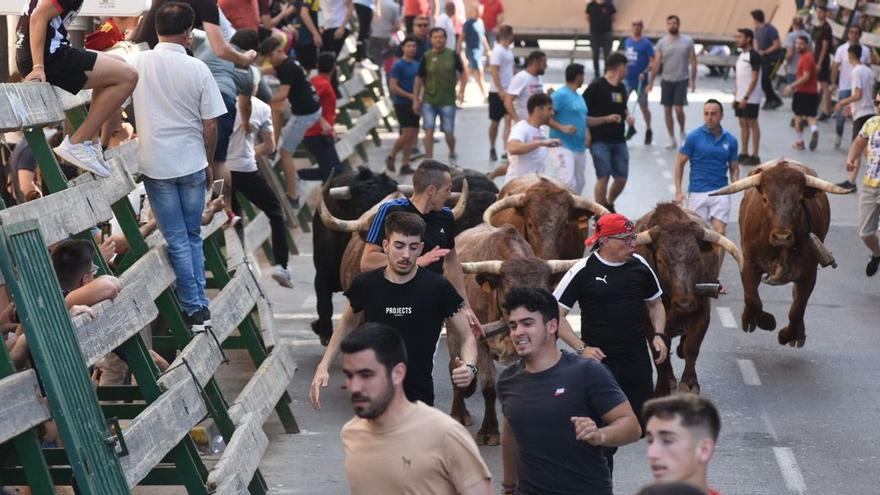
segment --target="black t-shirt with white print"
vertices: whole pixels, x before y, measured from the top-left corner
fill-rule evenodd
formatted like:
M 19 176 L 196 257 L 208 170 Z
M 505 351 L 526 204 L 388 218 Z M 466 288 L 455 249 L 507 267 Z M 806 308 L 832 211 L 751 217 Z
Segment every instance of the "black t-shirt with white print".
M 288 58 L 277 69 L 277 74 L 279 81 L 282 85 L 290 85 L 288 99 L 291 106 L 291 111 L 293 115 L 309 115 L 321 110 L 320 101 L 311 83 L 308 79 L 304 70 L 293 58 Z
M 661 296 L 662 292 L 658 279 L 644 258 L 636 254 L 626 262 L 614 263 L 602 259 L 597 251 L 570 268 L 556 288 L 553 294 L 561 305 L 570 310 L 577 302 L 581 311 L 581 331 L 584 342 L 591 347 L 599 347 L 607 354 L 627 353 L 644 347 L 648 324 L 645 303 Z
M 384 323 L 396 329 L 403 339 L 407 353 L 407 371 L 404 383 L 404 389 L 410 401 L 420 400 L 432 406 L 434 397 L 432 374 L 435 354 L 442 326 L 446 319 L 456 314 L 463 305 L 464 301 L 451 284 L 443 277 L 429 270 L 418 268 L 415 277 L 403 284 L 397 284 L 385 279 L 385 267 L 359 274 L 344 293 L 349 300 L 353 312 L 364 312 L 364 321 Z
M 62 46 L 70 46 L 67 28 L 78 14 L 83 4 L 83 0 L 51 0 L 58 15 L 50 20 L 47 27 L 44 56 L 54 53 Z M 15 48 L 19 52 L 16 57 L 20 60 L 31 60 L 29 33 L 30 16 L 36 8 L 40 0 L 29 0 L 22 12 L 17 26 Z

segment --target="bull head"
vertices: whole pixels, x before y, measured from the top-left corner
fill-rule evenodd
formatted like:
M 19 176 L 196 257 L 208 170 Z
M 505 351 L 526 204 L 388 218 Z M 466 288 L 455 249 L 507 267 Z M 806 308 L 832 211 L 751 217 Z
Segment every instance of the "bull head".
M 761 173 L 756 173 L 732 183 L 725 187 L 710 193 L 709 196 L 730 195 L 754 187 L 759 187 L 761 184 Z M 806 187 L 833 194 L 848 194 L 850 191 L 834 184 L 814 176 L 807 174 L 803 174 L 804 176 Z
M 741 252 L 734 242 L 717 232 L 707 228 L 703 228 L 702 240 L 720 246 L 734 258 L 741 272 L 743 268 L 744 260 Z M 647 245 L 654 242 L 654 238 L 659 235 L 661 227 L 654 227 L 649 230 L 643 231 L 637 234 L 636 245 Z
M 519 193 L 503 197 L 488 207 L 483 214 L 483 221 L 492 226 L 491 218 L 499 212 L 509 208 L 520 208 L 526 205 L 526 193 Z M 570 193 L 574 204 L 574 208 L 589 211 L 598 216 L 601 216 L 610 213 L 607 209 L 595 202 L 589 200 L 573 193 Z

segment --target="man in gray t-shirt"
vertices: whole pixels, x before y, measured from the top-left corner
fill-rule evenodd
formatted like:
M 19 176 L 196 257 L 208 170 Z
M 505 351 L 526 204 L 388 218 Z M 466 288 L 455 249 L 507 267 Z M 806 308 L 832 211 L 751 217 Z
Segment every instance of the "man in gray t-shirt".
M 655 47 L 656 55 L 656 61 L 652 70 L 654 81 L 659 71 L 661 78 L 661 104 L 664 108 L 666 125 L 670 140 L 667 149 L 677 149 L 677 145 L 674 132 L 673 107 L 679 124 L 682 141 L 685 137 L 685 115 L 682 107 L 687 104 L 687 91 L 695 91 L 695 82 L 697 70 L 697 61 L 693 39 L 686 35 L 679 34 L 680 20 L 677 15 L 669 15 L 667 19 L 667 26 L 669 34 L 660 39 Z M 653 83 L 649 83 L 647 90 L 651 91 Z
M 400 6 L 393 0 L 379 0 L 378 5 L 378 9 L 375 13 L 372 21 L 370 37 L 368 43 L 368 56 L 372 62 L 381 67 L 383 65 L 385 53 L 389 51 L 391 34 L 400 29 Z
M 807 36 L 808 41 L 808 45 L 812 45 L 812 40 L 808 32 L 803 29 L 803 20 L 799 17 L 795 17 L 792 22 L 791 31 L 785 37 L 781 45 L 785 50 L 786 83 L 789 84 L 796 79 L 797 65 L 800 59 L 800 55 L 795 48 L 795 43 L 798 37 L 803 36 Z

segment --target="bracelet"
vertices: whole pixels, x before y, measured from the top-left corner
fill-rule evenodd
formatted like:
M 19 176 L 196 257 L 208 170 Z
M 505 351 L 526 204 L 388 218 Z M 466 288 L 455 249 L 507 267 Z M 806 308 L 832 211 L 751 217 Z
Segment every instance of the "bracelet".
M 583 344 L 575 350 L 578 355 L 582 355 L 584 351 L 585 351 L 587 347 L 586 344 Z
M 37 68 L 37 67 L 41 68 L 45 68 L 46 67 L 42 64 L 35 64 L 33 65 L 32 66 L 32 70 Z

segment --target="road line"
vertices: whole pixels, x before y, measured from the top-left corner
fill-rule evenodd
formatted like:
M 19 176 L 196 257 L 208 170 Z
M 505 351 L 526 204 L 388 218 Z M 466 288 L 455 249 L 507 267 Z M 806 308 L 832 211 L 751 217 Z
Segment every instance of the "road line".
M 315 307 L 317 303 L 317 300 L 315 295 L 308 295 L 303 301 L 301 305 L 301 308 L 308 308 Z
M 668 170 L 663 170 L 662 169 L 661 174 L 665 179 L 671 179 L 672 177 L 672 173 Z
M 662 166 L 666 166 L 668 163 L 668 162 L 665 158 L 659 157 L 656 160 L 658 165 Z
M 767 430 L 771 437 L 773 438 L 774 442 L 778 442 L 778 436 L 769 416 L 769 414 L 765 411 L 761 413 L 761 418 L 764 423 Z
M 743 378 L 744 384 L 751 386 L 761 386 L 762 384 L 756 368 L 751 359 L 737 359 L 737 363 Z
M 800 494 L 806 493 L 806 487 L 804 479 L 792 450 L 786 447 L 773 447 L 774 454 L 778 465 L 781 472 L 787 488 L 791 491 Z
M 722 325 L 726 328 L 736 328 L 736 321 L 730 308 L 725 306 L 716 306 L 716 312 L 717 312 Z

